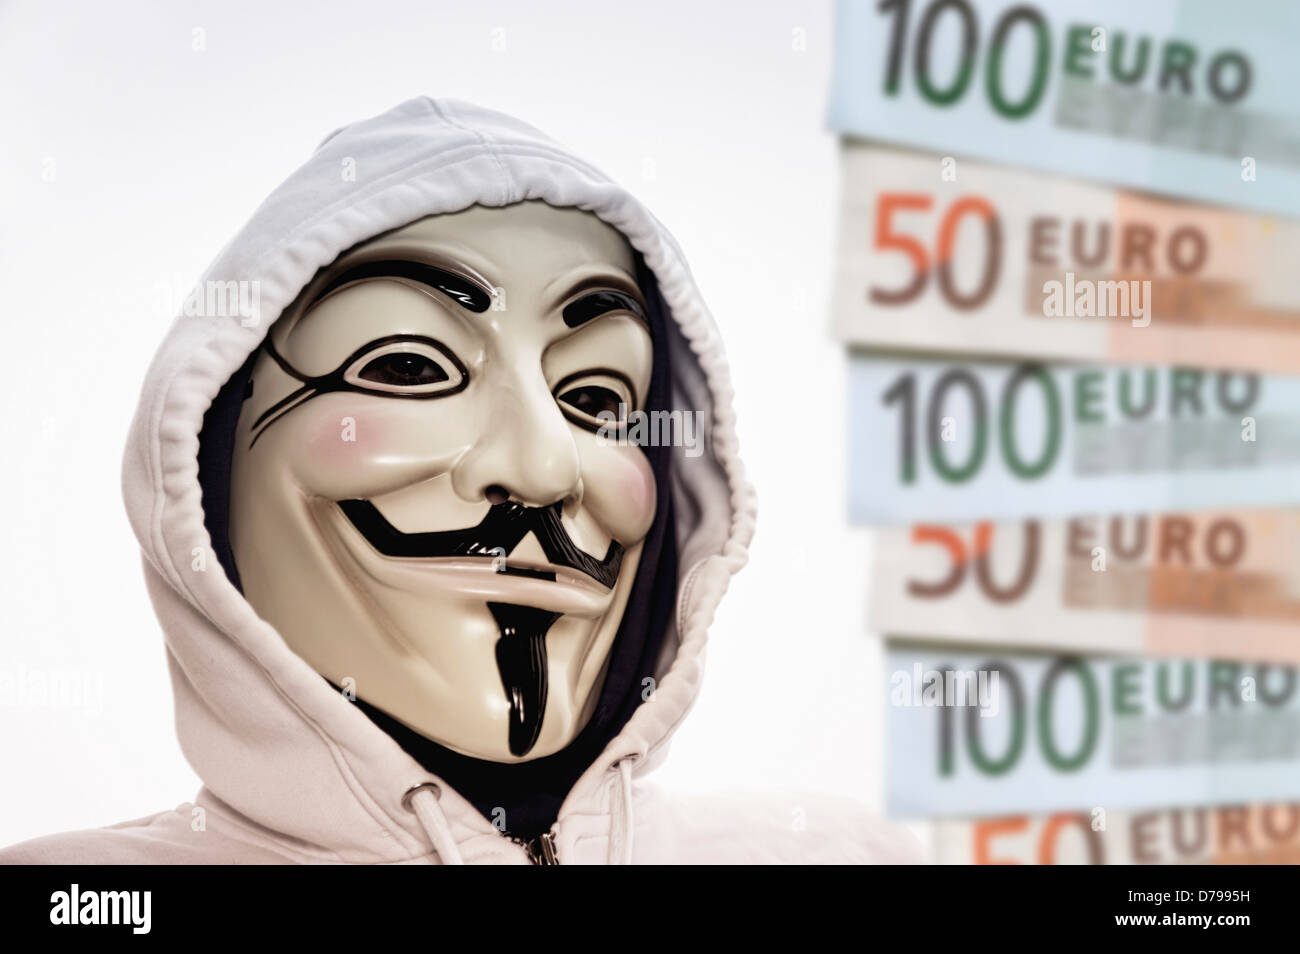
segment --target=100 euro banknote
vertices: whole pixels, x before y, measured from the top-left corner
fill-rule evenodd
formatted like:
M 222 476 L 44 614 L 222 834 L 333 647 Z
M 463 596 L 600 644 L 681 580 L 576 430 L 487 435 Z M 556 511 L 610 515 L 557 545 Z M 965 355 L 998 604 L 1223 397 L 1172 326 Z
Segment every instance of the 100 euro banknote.
M 1300 378 L 1240 372 L 1109 366 L 1101 367 L 887 357 L 858 354 L 850 359 L 850 517 L 866 525 L 1072 515 L 1081 512 L 1162 511 L 1232 507 L 1274 507 L 1300 504 Z
M 1032 4 L 1004 0 L 839 0 L 836 10 L 835 60 L 830 122 L 837 132 L 913 147 L 1051 171 L 1170 195 L 1288 215 L 1300 215 L 1300 115 L 1295 94 L 1300 74 L 1293 43 L 1300 28 L 1300 5 L 1282 0 L 1237 4 L 1213 0 L 1063 0 Z
M 1225 661 L 1033 655 L 999 648 L 980 651 L 892 643 L 886 655 L 888 802 L 890 813 L 900 817 L 990 816 L 1022 813 L 1120 811 L 1165 807 L 1175 798 L 1183 804 L 1205 806 L 1293 800 L 1300 781 L 1300 673 L 1294 667 Z

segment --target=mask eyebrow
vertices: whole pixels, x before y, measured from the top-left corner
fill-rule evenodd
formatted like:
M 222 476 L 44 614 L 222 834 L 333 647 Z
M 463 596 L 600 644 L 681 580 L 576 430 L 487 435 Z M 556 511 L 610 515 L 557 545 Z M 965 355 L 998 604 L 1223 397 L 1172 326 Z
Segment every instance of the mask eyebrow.
M 564 306 L 562 317 L 567 327 L 576 328 L 604 314 L 615 311 L 631 312 L 648 325 L 645 307 L 638 288 L 611 276 L 596 276 L 578 283 L 563 297 L 570 298 L 584 291 L 591 290 Z
M 341 286 L 358 280 L 385 277 L 400 277 L 421 283 L 443 293 L 461 306 L 474 313 L 485 313 L 492 303 L 492 291 L 479 283 L 451 270 L 422 262 L 402 260 L 382 260 L 360 264 L 345 270 L 328 284 L 317 296 L 318 300 Z

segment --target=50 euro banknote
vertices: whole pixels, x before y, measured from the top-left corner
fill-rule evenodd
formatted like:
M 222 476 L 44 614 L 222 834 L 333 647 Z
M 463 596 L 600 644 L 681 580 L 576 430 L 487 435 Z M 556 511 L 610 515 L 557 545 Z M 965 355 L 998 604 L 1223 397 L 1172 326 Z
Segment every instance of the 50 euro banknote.
M 1185 805 L 1210 806 L 1295 800 L 1300 794 L 1300 676 L 1295 667 L 1223 661 L 1035 655 L 1000 648 L 977 650 L 890 643 L 886 656 L 888 808 L 897 817 L 978 817 L 1065 811 L 1091 813 L 1163 808 L 1175 799 Z
M 835 60 L 829 123 L 838 132 L 912 147 L 1042 169 L 1169 195 L 1289 215 L 1300 215 L 1300 115 L 1295 96 L 1300 74 L 1293 41 L 1300 28 L 1300 6 L 1281 0 L 1236 4 L 1213 0 L 1076 0 L 1024 3 L 1013 0 L 839 0 L 836 7 Z
M 1300 222 L 1164 199 L 1125 190 L 961 160 L 847 142 L 842 150 L 844 176 L 835 293 L 836 334 L 847 342 L 881 348 L 1121 363 L 1168 364 L 1300 373 L 1300 269 L 1295 268 Z
M 948 642 L 989 643 L 1081 652 L 1205 657 L 1300 664 L 1300 509 L 1207 511 L 1177 514 L 1125 514 L 943 526 L 930 524 L 882 530 L 875 535 L 870 623 L 874 630 Z
M 932 855 L 935 863 L 967 865 L 1021 864 L 1026 865 L 1300 864 L 1300 802 L 1270 804 L 1177 808 L 1135 812 L 1108 812 L 1100 806 L 1089 812 L 1068 812 L 1029 816 L 1024 815 L 975 820 L 941 820 L 933 824 Z
M 855 354 L 850 364 L 849 485 L 851 520 L 866 525 L 1063 516 L 1084 512 L 1152 512 L 1233 507 L 1274 507 L 1300 504 L 1300 377 L 1174 368 L 1057 365 L 908 358 Z

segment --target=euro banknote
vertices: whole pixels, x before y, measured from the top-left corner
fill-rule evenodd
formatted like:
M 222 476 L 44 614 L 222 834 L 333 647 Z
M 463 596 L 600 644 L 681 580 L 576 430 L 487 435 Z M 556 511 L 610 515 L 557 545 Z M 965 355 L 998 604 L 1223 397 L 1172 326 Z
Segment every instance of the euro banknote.
M 1284 0 L 1237 4 L 1214 0 L 1060 0 L 1027 4 L 1007 0 L 838 0 L 830 123 L 836 131 L 911 147 L 1035 168 L 1176 196 L 1294 216 L 1300 214 L 1300 117 L 1295 94 L 1300 74 L 1293 43 L 1300 32 L 1300 5 Z
M 1235 507 L 1274 507 L 1300 504 L 1300 377 L 1174 368 L 1057 365 L 890 357 L 858 354 L 851 357 L 849 430 L 850 516 L 858 524 L 886 524 L 1064 516 L 1082 512 L 1152 512 Z
M 1300 222 L 1186 202 L 977 162 L 849 142 L 842 147 L 843 191 L 835 298 L 835 329 L 842 340 L 871 347 L 1119 363 L 1171 364 L 1288 373 L 1300 372 L 1300 268 L 1294 267 L 1300 243 Z
M 932 857 L 936 863 L 967 865 L 1021 864 L 1026 865 L 1300 864 L 1300 803 L 1177 808 L 1136 812 L 1068 812 L 1029 816 L 1024 815 L 975 820 L 940 820 L 933 825 Z
M 1222 661 L 1036 655 L 1000 649 L 980 651 L 890 643 L 886 658 L 888 807 L 898 817 L 976 817 L 1068 811 L 1087 813 L 1159 809 L 1175 799 L 1186 805 L 1209 806 L 1294 800 L 1300 788 L 1300 681 L 1295 667 Z
M 1206 657 L 1300 664 L 1300 509 L 1077 516 L 1061 519 L 888 528 L 876 534 L 872 576 L 871 627 L 877 631 L 952 642 L 991 643 L 1080 652 Z

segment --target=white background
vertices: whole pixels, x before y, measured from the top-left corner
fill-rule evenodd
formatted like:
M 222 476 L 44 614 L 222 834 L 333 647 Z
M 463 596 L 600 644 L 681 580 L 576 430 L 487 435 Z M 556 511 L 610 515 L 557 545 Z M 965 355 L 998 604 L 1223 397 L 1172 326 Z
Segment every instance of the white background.
M 263 198 L 335 128 L 421 94 L 465 98 L 518 116 L 563 142 L 636 192 L 678 237 L 720 325 L 733 368 L 742 450 L 759 495 L 759 524 L 750 564 L 735 580 L 713 626 L 704 693 L 656 778 L 663 785 L 692 790 L 801 789 L 851 795 L 880 810 L 883 798 L 882 653 L 864 625 L 869 540 L 846 523 L 845 357 L 827 334 L 838 175 L 834 138 L 824 124 L 830 69 L 830 2 L 660 0 L 649 5 L 597 2 L 330 2 L 281 8 L 262 3 L 5 4 L 0 10 L 0 286 L 3 296 L 3 464 L 0 468 L 0 671 L 68 670 L 104 680 L 98 709 L 32 707 L 13 693 L 0 704 L 0 750 L 6 775 L 0 797 L 0 846 L 48 832 L 112 824 L 190 800 L 199 784 L 175 743 L 163 648 L 120 499 L 118 467 L 139 384 L 171 315 L 157 300 L 159 287 L 184 292 Z M 195 27 L 205 31 L 206 52 L 192 50 Z

